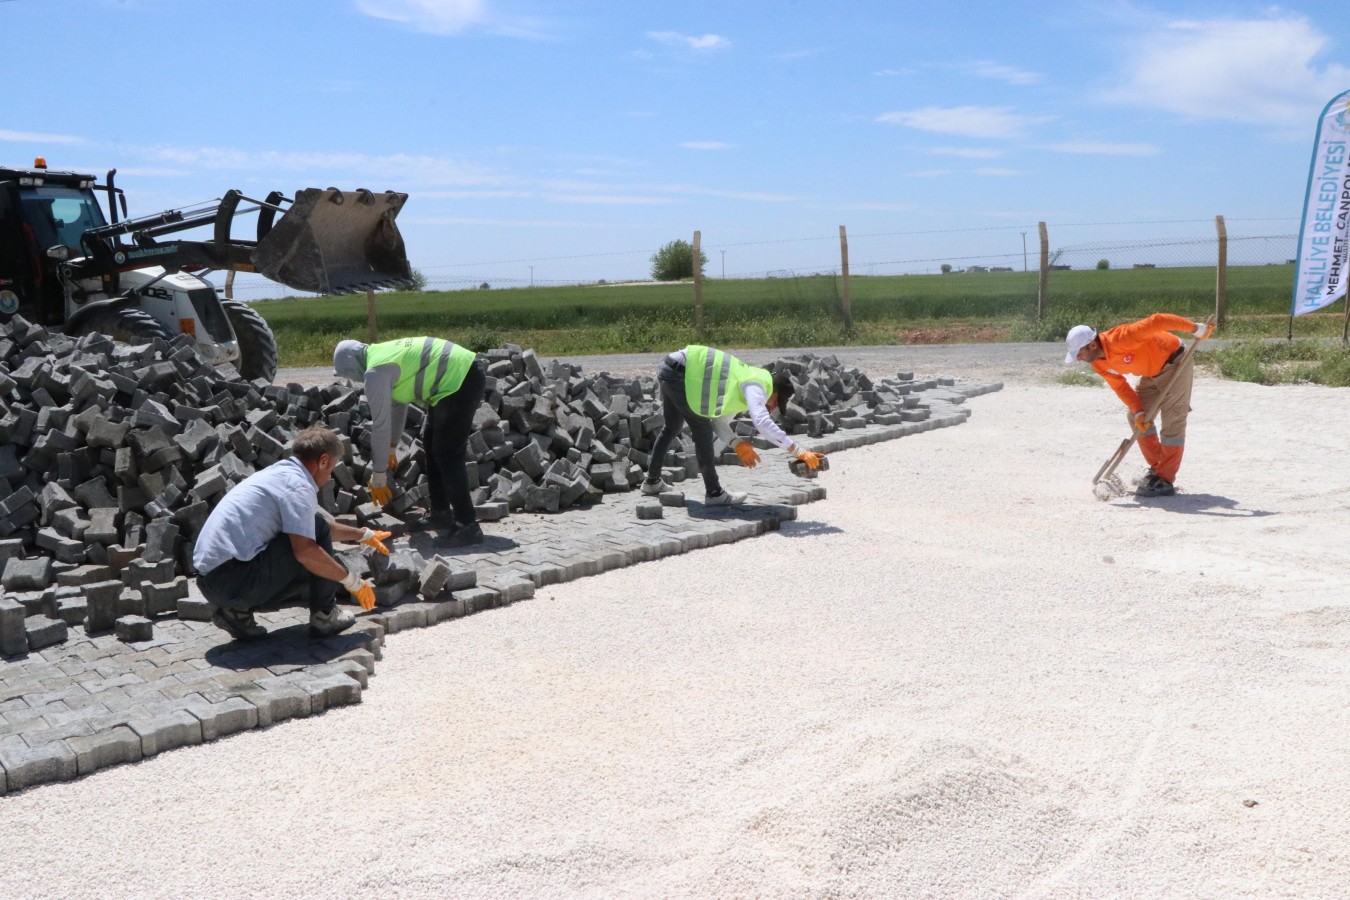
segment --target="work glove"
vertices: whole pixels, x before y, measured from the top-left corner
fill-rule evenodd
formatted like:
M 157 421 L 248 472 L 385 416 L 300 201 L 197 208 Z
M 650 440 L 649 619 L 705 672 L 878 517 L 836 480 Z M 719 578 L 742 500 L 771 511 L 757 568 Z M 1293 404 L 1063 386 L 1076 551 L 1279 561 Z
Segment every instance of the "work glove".
M 797 453 L 797 458 L 803 462 L 809 470 L 816 470 L 819 466 L 825 454 L 802 449 Z
M 1139 436 L 1143 436 L 1151 426 L 1150 422 L 1146 421 L 1145 416 L 1145 412 L 1141 411 L 1132 414 L 1131 419 L 1133 427 Z
M 383 473 L 377 473 L 372 476 L 368 486 L 372 500 L 376 505 L 381 507 L 392 500 L 392 491 L 387 485 L 387 476 Z
M 1215 328 L 1204 322 L 1196 322 L 1194 332 L 1196 338 L 1201 341 L 1205 340 L 1212 336 Z
M 363 579 L 357 574 L 349 572 L 340 584 L 355 598 L 362 609 L 368 611 L 375 607 L 375 598 L 372 584 L 368 581 Z
M 392 533 L 388 531 L 378 531 L 370 528 L 366 528 L 360 540 L 361 544 L 371 547 L 384 555 L 389 555 L 390 551 L 383 542 L 392 537 Z
M 388 458 L 387 465 L 387 472 L 392 475 L 396 470 L 398 466 L 397 451 L 391 448 Z
M 742 464 L 748 468 L 753 468 L 757 466 L 760 461 L 760 456 L 748 441 L 740 441 L 734 448 Z

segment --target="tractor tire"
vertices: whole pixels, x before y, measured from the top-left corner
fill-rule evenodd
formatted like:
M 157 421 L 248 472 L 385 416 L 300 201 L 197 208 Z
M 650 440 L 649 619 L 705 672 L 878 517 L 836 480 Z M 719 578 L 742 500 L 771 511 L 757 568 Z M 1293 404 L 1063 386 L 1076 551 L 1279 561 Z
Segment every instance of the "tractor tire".
M 278 366 L 278 360 L 275 336 L 264 318 L 247 304 L 236 300 L 220 300 L 235 333 L 241 357 L 237 367 L 242 377 L 250 381 L 261 378 L 270 383 L 275 377 Z
M 95 311 L 79 325 L 79 332 L 83 334 L 93 333 L 104 334 L 116 341 L 131 344 L 147 344 L 157 337 L 170 342 L 174 336 L 165 325 L 144 310 L 133 307 L 116 307 Z

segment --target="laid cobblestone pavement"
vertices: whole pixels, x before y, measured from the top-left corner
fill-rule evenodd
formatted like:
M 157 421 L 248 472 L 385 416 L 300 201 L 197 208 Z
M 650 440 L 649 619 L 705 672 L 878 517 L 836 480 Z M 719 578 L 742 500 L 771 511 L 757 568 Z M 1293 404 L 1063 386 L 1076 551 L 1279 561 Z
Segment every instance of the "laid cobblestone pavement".
M 257 643 L 236 643 L 213 624 L 170 617 L 155 621 L 152 640 L 126 644 L 112 632 L 91 637 L 74 627 L 67 642 L 0 663 L 0 794 L 85 775 L 104 767 L 139 760 L 165 751 L 359 702 L 385 646 L 386 635 L 529 599 L 536 589 L 671 555 L 754 537 L 797 517 L 797 506 L 825 498 L 828 475 L 812 480 L 797 479 L 771 452 L 756 470 L 737 470 L 729 485 L 750 495 L 745 507 L 703 507 L 701 481 L 687 481 L 685 506 L 665 506 L 659 519 L 638 519 L 639 491 L 606 495 L 602 503 L 553 515 L 520 513 L 484 526 L 485 542 L 474 548 L 446 549 L 427 533 L 399 539 L 427 558 L 437 554 L 476 574 L 476 587 L 453 591 L 451 599 L 432 603 L 415 600 L 361 614 L 356 625 L 342 635 L 318 641 L 308 637 L 308 610 L 296 607 L 259 614 L 269 636 Z M 928 420 L 844 431 L 800 444 L 829 453 L 963 423 L 970 415 L 963 400 L 1000 389 L 1002 384 L 960 384 L 924 393 Z

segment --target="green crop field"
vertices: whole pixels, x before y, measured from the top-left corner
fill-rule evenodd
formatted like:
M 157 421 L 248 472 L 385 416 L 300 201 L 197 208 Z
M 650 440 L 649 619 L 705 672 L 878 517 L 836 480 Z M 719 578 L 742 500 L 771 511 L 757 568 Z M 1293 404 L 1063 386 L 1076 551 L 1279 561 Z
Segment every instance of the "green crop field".
M 696 330 L 692 283 L 650 283 L 379 294 L 376 299 L 379 340 L 422 334 L 446 337 L 480 351 L 509 342 L 550 354 L 656 351 L 698 341 L 729 347 L 1058 340 L 1078 321 L 1106 327 L 1162 310 L 1201 319 L 1214 310 L 1215 272 L 1211 267 L 1051 272 L 1045 320 L 1036 320 L 1037 274 L 1015 272 L 855 277 L 850 280 L 853 327 L 846 329 L 842 306 L 842 280 L 833 275 L 745 280 L 706 280 L 703 286 L 704 330 Z M 275 329 L 283 366 L 327 364 L 336 340 L 367 337 L 367 300 L 363 295 L 258 302 L 253 305 Z M 1228 337 L 1272 337 L 1285 335 L 1293 273 L 1291 265 L 1232 267 L 1227 272 Z M 1340 335 L 1340 311 L 1301 317 L 1295 325 L 1298 336 Z

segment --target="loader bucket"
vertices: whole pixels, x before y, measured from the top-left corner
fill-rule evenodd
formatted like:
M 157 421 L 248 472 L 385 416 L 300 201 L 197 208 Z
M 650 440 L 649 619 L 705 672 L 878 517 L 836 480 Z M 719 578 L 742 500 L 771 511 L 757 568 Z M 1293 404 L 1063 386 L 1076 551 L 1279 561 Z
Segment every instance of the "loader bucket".
M 256 271 L 273 280 L 298 290 L 322 294 L 338 294 L 394 286 L 409 280 L 411 272 L 402 238 L 394 222 L 408 195 L 392 192 L 377 194 L 363 190 L 348 192 L 310 188 L 299 191 L 281 219 L 261 238 L 250 256 Z

